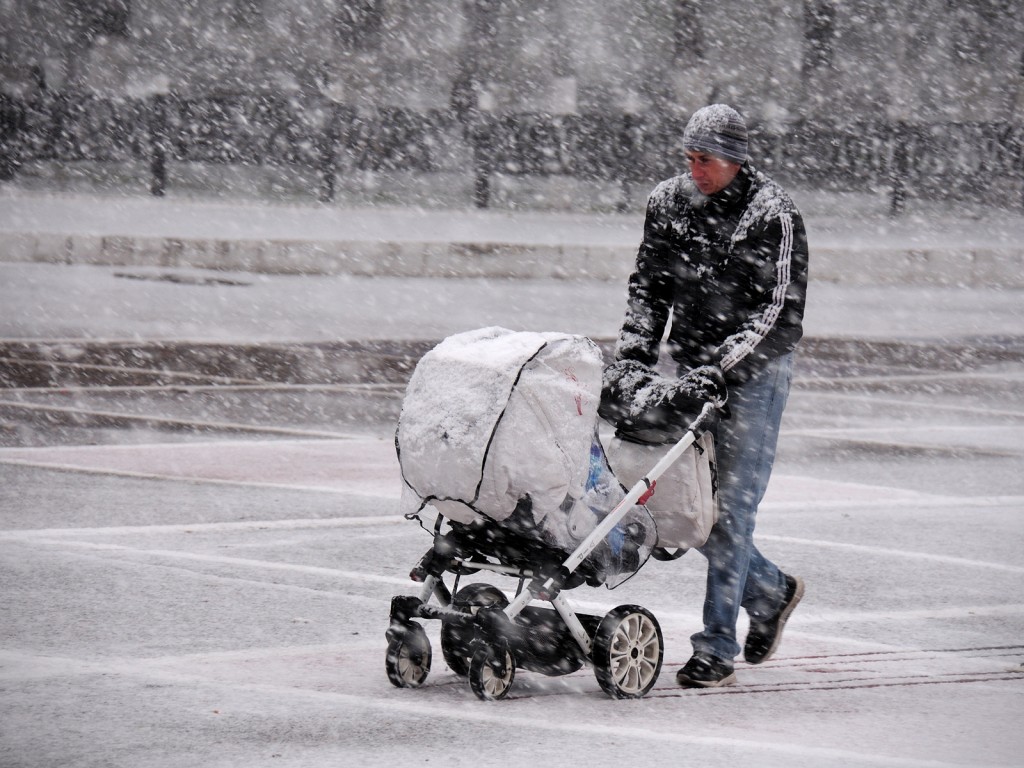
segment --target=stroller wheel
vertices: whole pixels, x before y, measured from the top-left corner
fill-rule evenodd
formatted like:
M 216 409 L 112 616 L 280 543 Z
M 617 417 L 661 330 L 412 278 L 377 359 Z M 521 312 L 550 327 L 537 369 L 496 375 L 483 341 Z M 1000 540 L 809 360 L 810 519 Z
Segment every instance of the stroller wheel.
M 423 683 L 430 671 L 432 656 L 429 640 L 423 627 L 412 622 L 401 635 L 396 637 L 389 642 L 386 655 L 386 670 L 390 682 L 397 687 L 419 687 Z
M 464 677 L 469 674 L 472 653 L 473 627 L 463 623 L 443 618 L 440 633 L 440 640 L 443 657 L 451 670 L 458 675 Z M 499 588 L 484 583 L 472 583 L 458 590 L 452 599 L 452 607 L 463 613 L 475 615 L 480 608 L 493 606 L 503 609 L 508 606 L 508 599 Z
M 506 696 L 514 680 L 516 668 L 513 656 L 504 644 L 496 645 L 481 643 L 473 654 L 470 664 L 469 677 L 472 690 L 481 700 L 499 700 Z
M 653 686 L 659 677 L 663 656 L 663 639 L 660 626 L 654 616 L 647 609 L 634 605 L 623 605 L 612 610 L 601 620 L 594 638 L 592 658 L 598 683 L 608 696 L 619 699 L 643 697 Z

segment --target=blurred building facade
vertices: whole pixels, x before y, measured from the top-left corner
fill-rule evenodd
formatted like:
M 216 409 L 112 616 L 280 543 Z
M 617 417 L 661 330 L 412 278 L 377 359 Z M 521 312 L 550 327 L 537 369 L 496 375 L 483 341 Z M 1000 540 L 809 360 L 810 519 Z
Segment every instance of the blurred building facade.
M 736 106 L 751 122 L 783 132 L 794 122 L 822 120 L 831 123 L 935 123 L 985 121 L 1019 125 L 1024 111 L 1024 4 L 1015 0 L 603 0 L 233 0 L 0 0 L 0 90 L 12 98 L 29 99 L 39 93 L 85 93 L 108 99 L 143 99 L 167 93 L 182 98 L 232 94 L 268 94 L 343 106 L 358 115 L 390 108 L 452 114 L 634 115 L 643 120 L 680 120 L 704 104 L 723 100 Z
M 732 101 L 754 119 L 896 117 L 926 121 L 1005 119 L 1020 113 L 1024 61 L 1024 5 L 1013 0 L 655 0 L 296 0 L 2 0 L 2 89 L 21 93 L 36 87 L 85 89 L 108 95 L 137 95 L 163 91 L 190 94 L 223 91 L 315 90 L 336 101 L 357 106 L 397 106 L 438 109 L 469 102 L 492 111 L 569 113 L 607 110 L 646 113 L 687 113 L 712 100 Z

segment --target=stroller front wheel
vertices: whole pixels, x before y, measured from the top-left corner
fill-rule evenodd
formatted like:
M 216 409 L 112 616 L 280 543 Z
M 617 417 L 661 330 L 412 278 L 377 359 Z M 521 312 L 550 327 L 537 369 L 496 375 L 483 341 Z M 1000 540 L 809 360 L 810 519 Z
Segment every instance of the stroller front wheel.
M 472 654 L 473 627 L 462 622 L 443 618 L 440 635 L 441 648 L 444 659 L 453 672 L 462 677 L 466 677 L 469 673 Z M 462 588 L 453 596 L 451 606 L 458 611 L 474 616 L 481 608 L 492 607 L 503 609 L 510 603 L 504 593 L 496 587 L 483 583 L 473 583 Z
M 603 691 L 612 698 L 622 699 L 641 698 L 654 686 L 660 673 L 663 657 L 663 636 L 656 618 L 645 608 L 634 605 L 623 605 L 612 610 L 602 619 L 595 634 L 592 655 L 596 678 Z
M 475 649 L 470 663 L 469 674 L 470 685 L 477 697 L 483 700 L 500 700 L 508 694 L 514 680 L 516 668 L 514 658 L 511 653 L 504 644 L 498 645 L 483 642 Z
M 397 687 L 415 688 L 422 685 L 430 671 L 432 656 L 431 646 L 425 631 L 419 624 L 411 623 L 401 634 L 393 638 L 388 644 L 385 662 L 387 674 L 391 683 Z

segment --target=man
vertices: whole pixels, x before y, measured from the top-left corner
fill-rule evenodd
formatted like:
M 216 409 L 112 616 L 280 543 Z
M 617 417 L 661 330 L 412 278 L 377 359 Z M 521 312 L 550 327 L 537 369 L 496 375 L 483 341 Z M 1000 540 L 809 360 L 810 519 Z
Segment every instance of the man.
M 740 605 L 749 613 L 750 626 L 743 650 L 746 662 L 756 665 L 768 659 L 777 648 L 785 622 L 803 595 L 803 581 L 785 574 L 752 544 L 756 512 L 766 488 L 774 460 L 780 421 L 790 387 L 794 348 L 801 337 L 808 262 L 806 237 L 801 215 L 786 192 L 747 162 L 747 131 L 742 117 L 730 106 L 717 104 L 698 110 L 689 120 L 682 139 L 690 172 L 660 183 L 649 198 L 642 242 L 628 287 L 628 306 L 615 351 L 616 362 L 605 371 L 602 413 L 627 433 L 632 426 L 641 434 L 656 422 L 681 421 L 697 400 L 728 398 L 728 414 L 716 427 L 720 517 L 700 551 L 709 560 L 702 631 L 691 638 L 694 654 L 676 676 L 683 687 L 716 687 L 735 683 L 733 659 L 740 651 L 735 632 Z M 677 378 L 660 377 L 654 370 L 668 324 L 667 349 L 676 367 Z

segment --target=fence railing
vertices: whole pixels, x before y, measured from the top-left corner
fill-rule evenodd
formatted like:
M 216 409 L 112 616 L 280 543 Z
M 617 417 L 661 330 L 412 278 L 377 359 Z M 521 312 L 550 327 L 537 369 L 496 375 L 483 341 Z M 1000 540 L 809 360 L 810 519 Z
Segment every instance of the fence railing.
M 160 196 L 168 189 L 169 163 L 186 163 L 306 167 L 319 176 L 318 198 L 326 203 L 334 198 L 337 177 L 356 170 L 457 171 L 473 173 L 475 205 L 489 207 L 494 176 L 568 176 L 583 179 L 628 182 L 654 181 L 671 175 L 684 166 L 680 138 L 685 121 L 623 114 L 508 114 L 380 108 L 369 113 L 329 102 L 313 103 L 277 96 L 238 94 L 193 98 L 159 95 L 143 99 L 112 99 L 64 92 L 22 101 L 0 95 L 0 181 L 13 179 L 22 165 L 35 161 L 115 163 L 133 161 L 147 164 L 151 194 Z M 1024 203 L 1024 126 L 1005 123 L 957 123 L 923 124 L 871 122 L 837 125 L 806 121 L 791 123 L 782 130 L 752 125 L 751 151 L 756 164 L 782 179 L 814 188 L 889 191 L 892 214 L 901 213 L 906 196 L 927 195 L 944 188 L 969 197 L 997 179 L 1016 189 L 1015 207 Z

